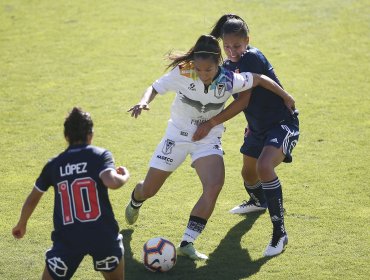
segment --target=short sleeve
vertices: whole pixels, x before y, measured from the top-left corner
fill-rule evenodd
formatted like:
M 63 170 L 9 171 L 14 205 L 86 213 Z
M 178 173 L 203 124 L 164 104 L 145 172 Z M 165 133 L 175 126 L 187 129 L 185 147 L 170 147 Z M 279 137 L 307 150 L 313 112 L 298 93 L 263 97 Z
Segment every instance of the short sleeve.
M 101 156 L 101 163 L 100 167 L 98 171 L 99 173 L 99 178 L 103 172 L 110 169 L 113 170 L 115 170 L 115 165 L 113 157 L 111 152 L 106 150 L 106 152 L 105 150 Z
M 41 173 L 37 179 L 34 186 L 40 191 L 45 193 L 52 184 L 52 162 L 54 161 L 50 160 L 43 168 Z
M 238 73 L 234 73 L 234 82 L 233 93 L 236 93 L 247 90 L 252 88 L 253 84 L 253 77 L 252 73 L 248 72 L 244 72 L 239 74 Z
M 176 82 L 179 76 L 179 70 L 178 66 L 177 66 L 169 72 L 157 80 L 152 84 L 153 88 L 160 94 L 162 95 L 170 91 L 175 91 L 176 89 Z

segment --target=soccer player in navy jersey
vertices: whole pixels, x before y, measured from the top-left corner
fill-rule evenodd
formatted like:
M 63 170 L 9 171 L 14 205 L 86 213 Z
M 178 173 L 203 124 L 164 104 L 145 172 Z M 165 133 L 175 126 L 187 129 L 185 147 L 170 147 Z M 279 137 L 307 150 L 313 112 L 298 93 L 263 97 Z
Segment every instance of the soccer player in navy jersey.
M 177 249 L 178 254 L 187 256 L 193 260 L 207 259 L 207 256 L 195 250 L 193 243 L 202 232 L 215 207 L 216 201 L 224 182 L 224 166 L 221 139 L 224 128 L 222 124 L 214 127 L 203 141 L 193 142 L 191 139 L 199 124 L 218 114 L 224 107 L 225 103 L 232 94 L 245 92 L 249 89 L 258 85 L 266 87 L 283 98 L 288 103 L 292 101 L 291 96 L 282 89 L 276 82 L 265 76 L 251 73 L 238 74 L 219 66 L 222 59 L 220 44 L 215 37 L 208 35 L 202 35 L 188 52 L 182 55 L 176 55 L 170 56 L 171 62 L 169 66 L 172 70 L 154 82 L 145 92 L 141 100 L 129 110 L 135 118 L 139 116 L 143 110 L 149 110 L 148 105 L 158 94 L 162 95 L 171 91 L 177 93 L 171 108 L 171 115 L 165 135 L 154 153 L 150 162 L 150 167 L 144 180 L 136 185 L 132 193 L 131 199 L 126 208 L 126 219 L 129 224 L 134 224 L 138 217 L 140 208 L 145 200 L 155 195 L 165 182 L 168 177 L 183 163 L 187 156 L 191 156 L 192 164 L 202 184 L 203 191 L 199 199 L 193 207 L 180 245 Z
M 46 263 L 42 279 L 70 279 L 78 267 L 84 256 L 88 254 L 92 256 L 95 270 L 100 271 L 105 279 L 124 279 L 124 266 L 122 237 L 108 197 L 108 189 L 118 189 L 127 182 L 130 176 L 128 171 L 123 165 L 116 168 L 111 153 L 104 149 L 91 145 L 93 136 L 93 122 L 89 113 L 83 111 L 75 106 L 66 118 L 64 124 L 64 135 L 69 145 L 65 151 L 48 161 L 35 183 L 34 187 L 23 205 L 19 221 L 12 231 L 13 236 L 19 239 L 25 235 L 27 223 L 42 196 L 50 186 L 54 186 L 54 230 L 51 235 L 53 245 L 51 249 L 46 252 Z
M 274 169 L 282 162 L 292 162 L 291 153 L 298 140 L 299 132 L 298 111 L 295 110 L 295 106 L 286 106 L 283 99 L 265 88 L 259 86 L 252 89 L 251 95 L 234 95 L 236 99 L 224 112 L 198 127 L 198 131 L 194 135 L 193 140 L 199 140 L 205 136 L 212 127 L 229 119 L 243 110 L 248 124 L 244 137 L 244 142 L 240 150 L 243 155 L 242 175 L 245 188 L 250 197 L 248 200 L 230 210 L 231 213 L 240 214 L 266 210 L 268 208 L 273 226 L 273 235 L 264 253 L 265 256 L 273 256 L 281 253 L 288 241 L 284 223 L 284 215 L 282 189 L 277 175 Z M 247 72 L 252 72 L 265 75 L 281 85 L 271 65 L 261 51 L 249 45 L 249 29 L 244 20 L 237 15 L 227 14 L 219 19 L 211 32 L 214 37 L 222 39 L 224 50 L 228 57 L 223 66 L 228 69 L 238 73 Z

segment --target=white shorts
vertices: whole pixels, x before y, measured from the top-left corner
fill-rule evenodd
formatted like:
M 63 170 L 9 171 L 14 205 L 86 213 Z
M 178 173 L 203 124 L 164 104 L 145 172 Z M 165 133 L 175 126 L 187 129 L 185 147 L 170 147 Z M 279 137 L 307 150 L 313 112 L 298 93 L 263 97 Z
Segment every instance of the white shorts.
M 192 134 L 185 131 L 182 131 L 173 127 L 168 127 L 166 134 L 158 145 L 150 161 L 150 167 L 156 168 L 165 171 L 171 172 L 177 169 L 186 158 L 189 153 L 191 155 L 192 163 L 199 158 L 211 155 L 218 155 L 223 157 L 223 150 L 221 144 L 221 136 L 208 137 L 199 142 L 200 141 L 194 142 L 191 140 Z

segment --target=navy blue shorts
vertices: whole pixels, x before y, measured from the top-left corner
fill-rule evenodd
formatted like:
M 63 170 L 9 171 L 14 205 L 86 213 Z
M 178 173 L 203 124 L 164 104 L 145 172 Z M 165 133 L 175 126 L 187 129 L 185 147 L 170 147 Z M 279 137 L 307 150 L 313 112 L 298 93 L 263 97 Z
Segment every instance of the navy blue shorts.
M 285 156 L 284 162 L 288 163 L 292 162 L 292 158 L 291 154 L 293 149 L 296 145 L 298 141 L 299 135 L 299 129 L 298 125 L 292 124 L 280 124 L 265 132 L 261 134 L 257 134 L 247 129 L 246 130 L 244 138 L 244 142 L 241 148 L 240 147 L 240 152 L 245 155 L 251 157 L 258 159 L 262 151 L 265 146 L 273 146 L 277 148 L 283 147 L 283 153 Z
M 86 249 L 79 248 L 75 246 L 67 246 L 61 242 L 54 242 L 52 248 L 46 252 L 46 266 L 53 279 L 70 279 L 74 274 L 85 255 L 92 255 L 95 271 L 103 271 L 107 272 L 112 271 L 117 267 L 124 253 L 124 249 L 122 241 L 122 236 L 120 233 L 116 240 L 99 242 L 93 247 Z

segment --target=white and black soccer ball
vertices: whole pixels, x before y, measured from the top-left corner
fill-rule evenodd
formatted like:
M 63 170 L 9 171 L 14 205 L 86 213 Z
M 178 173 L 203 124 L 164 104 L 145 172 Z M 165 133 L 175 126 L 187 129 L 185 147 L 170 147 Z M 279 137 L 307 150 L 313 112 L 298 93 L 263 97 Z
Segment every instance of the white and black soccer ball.
M 172 242 L 162 237 L 156 237 L 149 240 L 145 243 L 143 247 L 142 258 L 144 265 L 147 269 L 153 272 L 165 272 L 171 269 L 176 263 L 177 256 L 176 253 L 176 249 Z

